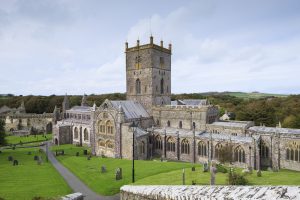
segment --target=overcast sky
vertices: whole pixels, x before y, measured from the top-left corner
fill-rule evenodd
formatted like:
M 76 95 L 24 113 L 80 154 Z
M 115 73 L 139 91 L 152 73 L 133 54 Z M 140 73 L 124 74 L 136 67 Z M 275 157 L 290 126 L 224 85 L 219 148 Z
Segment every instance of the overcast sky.
M 125 92 L 125 65 L 124 42 L 128 41 L 130 46 L 135 45 L 138 38 L 144 43 L 148 43 L 151 31 L 157 44 L 162 38 L 166 46 L 170 41 L 173 45 L 172 64 L 172 93 L 219 91 L 242 91 L 249 92 L 256 91 L 272 93 L 300 94 L 300 0 L 237 0 L 233 1 L 213 0 L 182 1 L 168 0 L 134 1 L 114 0 L 104 1 L 94 0 L 0 0 L 0 94 L 9 93 L 26 95 L 77 94 L 96 94 L 116 92 Z

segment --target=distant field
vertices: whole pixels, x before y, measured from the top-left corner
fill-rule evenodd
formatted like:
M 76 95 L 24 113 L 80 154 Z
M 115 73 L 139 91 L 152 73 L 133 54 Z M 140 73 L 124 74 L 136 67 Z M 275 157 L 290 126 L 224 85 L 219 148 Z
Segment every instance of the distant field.
M 6 200 L 14 200 L 19 199 L 26 200 L 30 200 L 34 197 L 38 196 L 45 197 L 57 197 L 65 195 L 72 192 L 71 190 L 64 180 L 58 173 L 50 163 L 45 161 L 45 153 L 40 153 L 38 148 L 22 149 L 17 149 L 15 150 L 2 150 L 2 153 L 0 153 L 0 198 L 4 198 Z M 34 155 L 41 155 L 44 161 L 43 165 L 38 165 L 36 160 L 34 162 Z M 8 161 L 8 156 L 12 156 L 19 161 L 19 166 L 13 166 L 11 161 Z M 30 150 L 31 155 L 27 155 Z
M 254 92 L 250 93 L 242 92 L 207 92 L 205 93 L 200 93 L 201 95 L 210 96 L 227 95 L 234 96 L 239 98 L 248 99 L 256 99 L 268 97 L 286 97 L 290 95 L 280 94 L 276 94 L 264 93 Z

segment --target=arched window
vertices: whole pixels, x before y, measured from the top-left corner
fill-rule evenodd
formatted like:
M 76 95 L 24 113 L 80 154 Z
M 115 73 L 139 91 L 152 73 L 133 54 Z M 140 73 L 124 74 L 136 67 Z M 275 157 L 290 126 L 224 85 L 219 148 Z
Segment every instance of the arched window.
M 143 140 L 140 145 L 140 154 L 145 154 L 145 143 Z
M 207 156 L 207 152 L 206 143 L 202 141 L 201 141 L 199 142 L 198 143 L 198 155 L 200 156 L 204 156 L 202 157 Z
M 165 93 L 164 92 L 164 81 L 165 80 L 161 79 L 161 82 L 160 87 L 161 85 L 160 90 L 161 94 Z
M 162 140 L 161 135 L 160 137 L 159 135 L 155 137 L 155 142 L 154 140 L 155 144 L 155 149 L 162 150 Z
M 240 146 L 238 146 L 234 151 L 234 161 L 236 162 L 245 163 L 245 153 L 244 149 Z
M 300 162 L 300 145 L 295 142 L 292 142 L 286 150 L 286 160 L 297 161 L 295 162 Z
M 171 137 L 170 136 L 167 140 L 167 151 L 175 152 L 175 139 Z
M 98 133 L 105 133 L 105 123 L 103 121 L 99 121 L 98 124 Z
M 103 147 L 105 147 L 105 144 L 104 140 L 100 139 L 98 141 L 98 146 Z
M 294 160 L 294 149 L 291 149 L 291 158 L 290 156 L 291 160 Z
M 286 160 L 290 160 L 290 149 L 288 147 L 286 150 Z
M 264 141 L 261 141 L 261 145 L 260 156 L 263 158 L 269 158 L 269 148 Z
M 170 127 L 170 121 L 167 121 L 167 126 Z
M 114 146 L 113 142 L 112 142 L 109 140 L 107 140 L 106 143 L 106 147 L 112 149 L 114 148 Z
M 89 140 L 88 133 L 88 131 L 85 127 L 84 132 L 84 140 L 87 141 Z
M 222 144 L 218 143 L 215 147 L 215 157 L 216 159 L 220 159 L 221 152 L 223 147 Z
M 74 139 L 78 139 L 79 135 L 77 126 L 76 128 L 75 126 L 74 133 Z
M 140 79 L 137 79 L 136 82 L 136 94 L 141 94 L 141 83 Z
M 184 154 L 189 154 L 190 152 L 190 145 L 188 140 L 187 139 L 183 139 L 181 143 L 181 153 Z
M 159 126 L 160 124 L 159 120 L 157 118 L 156 123 L 156 125 Z
M 182 121 L 180 121 L 179 124 L 179 128 L 182 129 Z
M 113 134 L 113 128 L 112 124 L 110 120 L 109 119 L 106 123 L 106 133 L 109 134 Z

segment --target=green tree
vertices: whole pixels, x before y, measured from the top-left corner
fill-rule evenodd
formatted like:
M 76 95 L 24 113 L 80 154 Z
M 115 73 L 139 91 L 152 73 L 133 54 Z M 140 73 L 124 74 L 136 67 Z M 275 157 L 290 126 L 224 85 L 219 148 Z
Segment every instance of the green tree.
M 5 136 L 6 138 L 5 130 L 4 125 L 5 127 L 5 122 L 2 120 L 0 120 L 0 144 L 1 146 L 6 145 L 6 141 Z

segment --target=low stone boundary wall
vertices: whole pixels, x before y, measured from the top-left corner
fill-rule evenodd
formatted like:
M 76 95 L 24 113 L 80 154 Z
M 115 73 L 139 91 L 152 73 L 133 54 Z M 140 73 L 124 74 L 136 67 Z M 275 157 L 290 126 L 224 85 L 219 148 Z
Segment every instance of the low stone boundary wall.
M 246 200 L 253 199 L 265 200 L 280 199 L 287 199 L 292 200 L 300 199 L 300 186 L 132 186 L 126 185 L 120 188 L 120 200 L 195 200 L 208 199 L 212 200 L 217 199 L 223 199 L 238 200 L 242 199 Z

